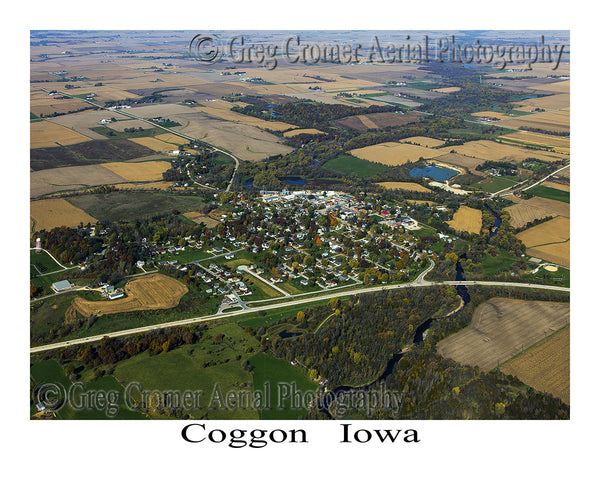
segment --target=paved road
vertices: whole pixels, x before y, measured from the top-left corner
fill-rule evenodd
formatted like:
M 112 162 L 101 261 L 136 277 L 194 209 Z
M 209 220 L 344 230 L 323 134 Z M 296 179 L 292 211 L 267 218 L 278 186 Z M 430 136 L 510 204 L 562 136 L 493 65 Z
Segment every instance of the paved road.
M 474 285 L 531 288 L 570 292 L 569 288 L 556 286 L 514 282 L 464 281 L 427 282 L 423 278 L 427 272 L 423 272 L 414 282 L 404 284 L 369 287 L 348 291 L 330 293 L 316 297 L 297 299 L 285 302 L 257 307 L 247 307 L 247 309 L 229 313 L 219 313 L 202 317 L 191 318 L 114 332 L 30 348 L 30 353 L 36 353 L 81 344 L 100 341 L 104 337 L 118 337 L 142 333 L 164 328 L 169 328 L 205 322 L 217 319 L 230 318 L 246 314 L 253 311 L 263 311 L 301 305 L 307 303 L 339 297 L 390 290 L 394 290 L 403 288 L 428 287 L 436 285 L 461 285 L 470 286 Z

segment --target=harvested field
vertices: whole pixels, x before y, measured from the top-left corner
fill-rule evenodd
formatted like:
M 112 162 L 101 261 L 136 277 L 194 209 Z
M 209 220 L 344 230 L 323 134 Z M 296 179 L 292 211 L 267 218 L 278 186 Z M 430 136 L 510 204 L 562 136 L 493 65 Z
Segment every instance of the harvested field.
M 570 80 L 561 81 L 547 84 L 546 84 L 536 89 L 541 90 L 548 92 L 565 93 L 570 93 Z
M 526 384 L 536 389 L 550 394 L 559 398 L 566 403 L 570 404 L 570 328 L 566 327 L 546 338 L 536 345 L 501 366 L 501 370 L 504 374 L 516 376 Z
M 477 112 L 471 113 L 471 116 L 476 117 L 486 117 L 501 120 L 509 119 L 515 117 L 503 113 L 492 111 L 479 111 L 481 112 Z
M 159 140 L 155 137 L 141 137 L 131 139 L 131 141 L 143 146 L 144 146 L 157 152 L 170 152 L 176 150 L 176 146 L 171 143 L 167 143 L 163 141 Z
M 70 112 L 77 112 L 90 106 L 82 100 L 75 98 L 64 98 L 60 95 L 51 96 L 44 92 L 38 91 L 32 91 L 30 95 L 30 112 L 31 112 L 38 116 L 47 116 L 55 113 L 62 114 L 66 114 Z
M 331 123 L 344 128 L 348 128 L 356 130 L 360 132 L 365 132 L 370 128 L 384 128 L 390 126 L 400 126 L 419 121 L 421 117 L 416 115 L 404 115 L 399 113 L 389 112 L 384 112 L 382 113 L 378 113 L 345 117 Z M 365 118 L 369 125 L 375 124 L 377 127 L 369 127 L 365 122 Z
M 499 126 L 520 129 L 533 128 L 537 128 L 553 132 L 570 132 L 570 108 L 564 108 L 566 109 L 556 111 L 539 113 L 529 115 L 504 121 L 494 122 L 494 124 Z
M 292 137 L 303 134 L 310 135 L 317 135 L 325 133 L 313 128 L 308 128 L 310 129 L 296 129 L 288 131 L 284 133 L 283 132 L 283 136 L 287 138 Z
M 155 138 L 163 142 L 169 143 L 174 145 L 176 148 L 179 144 L 180 145 L 188 143 L 188 140 L 184 138 L 174 134 L 170 133 L 165 133 L 163 134 L 157 135 Z
M 137 128 L 147 129 L 152 128 L 151 125 L 141 120 L 131 119 L 129 120 L 125 120 L 114 122 L 109 123 L 104 126 L 118 132 L 123 132 L 129 128 L 134 128 L 139 129 Z
M 234 122 L 257 127 L 264 130 L 283 131 L 293 128 L 297 126 L 283 122 L 275 121 L 269 121 L 246 115 L 236 112 L 230 110 L 233 105 L 229 102 L 221 101 L 216 101 L 214 102 L 207 102 L 207 106 L 201 107 L 195 107 L 194 109 L 202 112 L 210 116 Z
M 543 218 L 549 216 L 561 216 L 566 218 L 570 218 L 570 205 L 564 202 L 539 197 L 535 197 L 526 200 L 518 197 L 511 196 L 507 198 L 517 203 L 505 209 L 511 214 L 511 225 L 518 228 L 525 225 L 529 222 L 538 218 Z
M 46 119 L 50 122 L 61 125 L 78 132 L 93 139 L 105 141 L 106 137 L 97 132 L 93 131 L 92 128 L 96 128 L 101 125 L 99 122 L 104 119 L 109 119 L 114 117 L 118 122 L 106 124 L 112 128 L 122 122 L 133 121 L 116 111 L 109 112 L 105 111 L 87 111 L 82 113 L 63 115 Z M 144 128 L 150 126 L 146 123 Z
M 557 243 L 533 247 L 526 250 L 527 254 L 537 258 L 541 258 L 550 262 L 570 268 L 570 240 L 562 243 Z
M 448 94 L 451 93 L 455 93 L 461 90 L 463 88 L 459 87 L 445 87 L 441 88 L 434 89 L 431 91 Z
M 398 104 L 409 107 L 418 107 L 423 104 L 414 100 L 403 97 L 399 97 L 394 95 L 386 95 L 382 96 L 379 96 L 375 98 L 379 102 Z
M 348 152 L 357 157 L 365 160 L 390 166 L 402 165 L 411 162 L 417 161 L 421 158 L 429 159 L 438 156 L 439 150 L 434 150 L 416 145 L 393 142 L 388 142 L 352 150 Z
M 119 190 L 160 190 L 165 191 L 171 189 L 173 186 L 174 182 L 158 181 L 157 182 L 137 183 L 127 183 L 117 184 L 113 186 Z
M 112 140 L 93 140 L 83 143 L 74 144 L 69 147 L 72 151 L 90 160 L 106 160 L 114 162 L 119 160 L 123 161 L 143 157 L 154 154 L 154 152 L 148 148 L 125 139 L 116 139 Z
M 521 240 L 527 247 L 532 247 L 565 241 L 570 238 L 570 219 L 562 217 L 558 217 L 546 222 L 535 226 L 517 234 L 517 238 Z
M 198 224 L 203 223 L 209 228 L 212 228 L 218 225 L 221 222 L 207 215 L 196 212 L 188 212 L 183 214 L 187 218 Z
M 511 358 L 530 346 L 563 327 L 569 323 L 570 309 L 569 303 L 515 300 L 504 298 L 494 298 L 479 306 L 475 310 L 471 324 L 466 328 L 438 343 L 437 350 L 442 356 L 451 358 L 463 364 L 476 365 L 486 371 Z
M 77 227 L 80 223 L 87 224 L 87 223 L 96 224 L 97 220 L 82 210 L 76 207 L 63 199 L 44 199 L 30 202 L 30 214 L 35 231 L 46 230 L 50 230 L 53 228 L 62 226 L 71 227 Z
M 551 181 L 547 181 L 543 183 L 540 185 L 544 186 L 561 190 L 565 191 L 570 192 L 570 186 L 564 184 Z
M 452 149 L 457 153 L 462 155 L 479 158 L 484 160 L 501 161 L 517 163 L 529 158 L 533 157 L 543 161 L 555 162 L 566 157 L 560 154 L 537 151 L 516 146 L 503 144 L 488 140 L 470 141 L 462 145 L 441 148 L 436 150 L 439 154 L 450 153 Z
M 401 94 L 420 99 L 433 100 L 437 99 L 442 98 L 446 95 L 445 93 L 433 90 L 426 90 L 414 88 L 403 86 L 385 86 L 380 89 L 394 95 L 397 94 Z
M 188 288 L 182 283 L 175 279 L 162 274 L 152 274 L 130 280 L 124 288 L 127 297 L 116 300 L 90 301 L 77 297 L 73 299 L 72 306 L 80 313 L 86 317 L 93 315 L 102 315 L 143 310 L 169 309 L 177 306 L 182 296 L 188 292 Z
M 469 169 L 472 173 L 476 175 L 480 175 L 484 176 L 485 174 L 476 170 L 477 166 L 485 162 L 485 160 L 478 158 L 463 155 L 456 153 L 447 153 L 433 158 L 433 161 L 446 164 Z
M 414 136 L 416 137 L 411 137 L 400 140 L 401 143 L 409 143 L 431 148 L 432 147 L 438 147 L 444 144 L 445 142 L 441 140 L 428 137 L 418 136 Z
M 481 210 L 475 209 L 462 205 L 454 215 L 451 221 L 447 222 L 450 227 L 458 231 L 465 231 L 478 234 L 480 232 L 482 224 L 482 214 Z
M 533 145 L 538 145 L 554 149 L 556 152 L 568 155 L 570 152 L 570 138 L 550 135 L 541 134 L 533 132 L 528 132 L 520 131 L 499 137 L 500 140 L 511 141 L 515 143 L 523 143 Z
M 403 190 L 410 191 L 427 192 L 431 191 L 431 190 L 419 184 L 411 182 L 382 182 L 376 184 L 381 186 L 387 190 Z
M 101 165 L 89 165 L 83 166 L 63 167 L 30 172 L 30 197 L 36 197 L 45 194 L 65 190 L 69 190 L 86 188 L 92 186 L 124 182 L 125 180 L 119 175 Z
M 165 161 L 146 161 L 148 162 L 129 163 L 119 162 L 102 164 L 103 166 L 120 176 L 127 181 L 137 182 L 161 180 L 162 178 L 162 173 L 170 168 L 170 163 Z
M 533 111 L 538 108 L 546 110 L 556 110 L 570 107 L 570 93 L 562 93 L 560 94 L 552 95 L 544 97 L 525 99 L 519 101 L 517 106 L 514 107 L 515 110 L 526 111 Z
M 63 126 L 46 121 L 30 122 L 30 148 L 33 149 L 47 147 L 54 147 L 58 145 L 70 145 L 90 140 L 90 138 Z

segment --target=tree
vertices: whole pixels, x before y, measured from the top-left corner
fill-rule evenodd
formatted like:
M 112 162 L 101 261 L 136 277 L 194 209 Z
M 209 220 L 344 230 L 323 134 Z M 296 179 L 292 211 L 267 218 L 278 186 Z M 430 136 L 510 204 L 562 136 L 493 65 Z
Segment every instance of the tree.
M 302 311 L 298 311 L 296 318 L 296 319 L 298 323 L 302 322 L 305 318 L 305 313 Z

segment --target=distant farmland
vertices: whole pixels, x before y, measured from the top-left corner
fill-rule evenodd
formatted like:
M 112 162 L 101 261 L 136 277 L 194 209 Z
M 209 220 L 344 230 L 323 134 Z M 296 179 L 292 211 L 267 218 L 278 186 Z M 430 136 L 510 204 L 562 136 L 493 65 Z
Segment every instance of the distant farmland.
M 476 365 L 483 370 L 489 370 L 511 358 L 530 346 L 569 323 L 570 303 L 516 300 L 504 298 L 494 298 L 477 307 L 474 313 L 472 322 L 468 327 L 438 343 L 437 350 L 442 356 L 451 358 L 463 364 Z

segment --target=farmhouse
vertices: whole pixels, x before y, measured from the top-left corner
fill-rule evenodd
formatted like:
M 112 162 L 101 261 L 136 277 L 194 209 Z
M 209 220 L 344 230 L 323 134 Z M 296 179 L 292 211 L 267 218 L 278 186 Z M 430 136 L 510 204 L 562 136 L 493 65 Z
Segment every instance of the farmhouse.
M 62 281 L 54 282 L 51 286 L 51 287 L 56 293 L 72 288 L 72 286 L 68 280 L 60 280 Z

